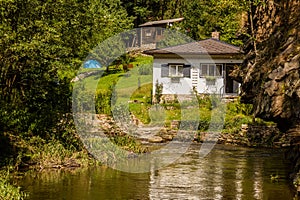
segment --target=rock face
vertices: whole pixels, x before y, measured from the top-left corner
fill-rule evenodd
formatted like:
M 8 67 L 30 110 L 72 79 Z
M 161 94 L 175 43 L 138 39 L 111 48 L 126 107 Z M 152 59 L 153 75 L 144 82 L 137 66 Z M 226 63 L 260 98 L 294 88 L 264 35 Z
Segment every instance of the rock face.
M 247 42 L 244 48 L 246 54 L 246 58 L 241 69 L 237 69 L 231 74 L 234 78 L 242 83 L 241 90 L 241 101 L 247 103 L 252 103 L 254 106 L 254 115 L 267 120 L 272 120 L 277 122 L 279 129 L 284 132 L 291 145 L 290 151 L 287 155 L 294 164 L 295 171 L 293 183 L 300 193 L 300 114 L 300 67 L 299 63 L 300 57 L 300 0 L 290 0 L 286 1 L 278 0 L 264 0 L 256 5 L 252 4 L 248 17 L 246 26 L 248 33 L 253 38 Z
M 241 92 L 241 101 L 247 103 L 252 103 L 254 106 L 254 115 L 267 120 L 272 120 L 277 122 L 281 130 L 285 132 L 292 128 L 295 129 L 300 121 L 300 67 L 299 63 L 300 55 L 300 5 L 299 0 L 282 1 L 280 0 L 266 0 L 257 5 L 252 5 L 252 18 L 250 12 L 248 18 L 248 32 L 255 40 L 247 40 L 244 50 L 246 54 L 246 58 L 241 69 L 238 69 L 231 74 L 242 83 Z

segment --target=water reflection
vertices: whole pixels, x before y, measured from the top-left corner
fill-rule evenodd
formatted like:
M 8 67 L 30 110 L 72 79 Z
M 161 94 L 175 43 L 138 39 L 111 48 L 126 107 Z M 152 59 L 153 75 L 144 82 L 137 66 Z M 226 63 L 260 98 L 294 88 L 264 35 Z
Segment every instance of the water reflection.
M 50 200 L 67 199 L 65 200 L 107 199 L 148 199 L 149 174 L 135 174 L 125 173 L 104 167 L 97 167 L 84 170 L 78 170 L 65 172 L 61 171 L 52 171 L 40 173 L 30 173 L 23 179 L 21 184 L 23 185 L 26 191 L 30 193 L 29 199 L 39 200 L 41 199 Z
M 262 186 L 263 188 L 262 172 L 263 168 L 262 170 L 262 164 L 259 158 L 259 161 L 254 163 L 254 181 L 253 185 L 254 189 L 254 195 L 253 195 L 255 199 L 262 199 L 263 197 L 262 190 L 263 192 Z
M 54 171 L 42 173 L 30 173 L 20 182 L 25 190 L 31 194 L 29 198 L 34 200 L 41 199 L 53 200 L 60 199 L 80 200 L 85 199 L 184 199 L 197 199 L 214 200 L 219 199 L 228 200 L 235 199 L 239 200 L 268 199 L 284 200 L 293 198 L 293 194 L 289 187 L 287 177 L 288 173 L 287 168 L 287 163 L 283 162 L 283 153 L 273 150 L 263 150 L 233 147 L 218 146 L 205 158 L 199 159 L 199 145 L 193 145 L 185 155 L 184 155 L 173 164 L 161 169 L 157 169 L 157 163 L 153 160 L 150 167 L 150 172 L 140 174 L 122 172 L 103 167 L 92 168 L 84 170 L 77 170 L 72 172 L 60 171 Z M 270 177 L 271 174 L 277 174 L 280 178 L 278 182 L 271 182 Z
M 247 200 L 260 199 L 293 199 L 293 194 L 288 185 L 286 178 L 288 173 L 286 169 L 287 165 L 282 158 L 282 153 L 271 150 L 261 150 L 232 147 L 219 146 L 205 158 L 201 160 L 196 158 L 198 149 L 195 145 L 190 151 L 177 161 L 177 163 L 167 167 L 158 171 L 151 171 L 150 186 L 149 193 L 151 199 L 235 199 L 239 200 L 243 199 Z M 271 183 L 270 176 L 275 170 L 282 179 L 277 183 Z M 274 194 L 282 192 L 285 191 L 274 198 L 270 198 Z
M 246 164 L 245 160 L 241 159 L 237 161 L 237 167 L 235 177 L 236 181 L 235 182 L 236 194 L 235 199 L 237 200 L 241 200 L 243 197 L 243 182 L 244 172 L 245 174 L 244 170 L 246 169 Z

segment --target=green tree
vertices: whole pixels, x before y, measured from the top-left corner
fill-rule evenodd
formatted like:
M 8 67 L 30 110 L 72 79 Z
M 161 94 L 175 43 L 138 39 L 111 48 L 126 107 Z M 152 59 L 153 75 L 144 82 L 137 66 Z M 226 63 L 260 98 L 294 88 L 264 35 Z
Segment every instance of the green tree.
M 65 127 L 56 126 L 71 109 L 71 96 L 72 88 L 70 82 L 90 50 L 105 39 L 122 30 L 132 27 L 132 19 L 127 17 L 126 11 L 122 8 L 119 0 L 95 1 L 69 1 L 65 0 L 57 1 L 45 0 L 12 0 L 8 1 L 0 0 L 0 10 L 0 61 L 0 132 L 11 132 L 16 134 L 21 133 L 27 135 L 37 134 L 47 138 L 55 132 L 60 137 Z
M 184 17 L 185 19 L 182 25 L 182 30 L 186 30 L 187 34 L 195 40 L 204 39 L 210 36 L 212 31 L 220 31 L 220 39 L 227 42 L 238 45 L 242 44 L 241 40 L 238 39 L 238 35 L 241 29 L 242 23 L 242 16 L 245 9 L 244 4 L 238 0 L 204 0 L 202 1 L 192 1 L 186 5 L 184 13 Z
M 127 11 L 128 15 L 134 17 L 134 26 L 137 27 L 141 24 L 147 21 L 162 18 L 162 16 L 159 16 L 160 10 L 160 0 L 122 0 L 122 4 Z
M 241 46 L 242 42 L 239 37 L 242 33 L 242 20 L 245 12 L 249 11 L 248 6 L 249 2 L 253 2 L 247 0 L 203 0 L 199 1 L 181 0 L 122 0 L 122 4 L 126 9 L 129 15 L 135 17 L 135 27 L 147 21 L 158 20 L 182 17 L 185 18 L 184 22 L 176 28 L 187 34 L 191 37 L 196 40 L 204 39 L 210 37 L 211 32 L 216 31 L 220 31 L 221 40 Z M 255 2 L 261 0 L 255 0 Z
M 159 20 L 180 17 L 183 15 L 183 9 L 185 6 L 185 2 L 187 2 L 187 0 L 133 0 L 135 1 L 129 0 L 122 0 L 122 4 L 126 9 L 129 15 L 135 17 L 135 27 L 147 21 Z

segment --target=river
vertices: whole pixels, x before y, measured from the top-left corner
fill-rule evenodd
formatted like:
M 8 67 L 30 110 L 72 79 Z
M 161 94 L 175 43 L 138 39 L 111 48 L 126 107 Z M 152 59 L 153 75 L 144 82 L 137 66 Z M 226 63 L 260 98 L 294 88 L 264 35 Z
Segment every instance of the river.
M 241 199 L 246 200 L 260 199 L 267 200 L 286 200 L 293 199 L 294 194 L 291 188 L 290 181 L 288 178 L 290 168 L 288 162 L 284 160 L 284 155 L 283 150 L 250 148 L 216 145 L 212 152 L 206 158 L 199 159 L 199 151 L 200 145 L 192 145 L 188 151 L 174 163 L 166 167 L 146 173 L 128 173 L 115 170 L 104 166 L 64 171 L 63 170 L 38 172 L 28 172 L 20 181 L 21 188 L 31 195 L 27 199 L 38 200 L 77 200 L 120 199 L 176 199 L 237 200 Z M 271 179 L 271 175 L 276 178 Z

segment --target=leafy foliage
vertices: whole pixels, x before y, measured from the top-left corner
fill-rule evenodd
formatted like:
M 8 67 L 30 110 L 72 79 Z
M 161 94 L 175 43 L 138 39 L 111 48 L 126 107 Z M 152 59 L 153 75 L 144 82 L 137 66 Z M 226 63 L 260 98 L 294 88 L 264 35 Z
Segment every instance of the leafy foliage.
M 11 184 L 9 180 L 10 179 L 9 176 L 10 175 L 9 172 L 5 172 L 1 171 L 0 184 L 0 193 L 1 199 L 11 199 L 22 200 L 29 196 L 25 193 L 21 191 L 21 188 Z
M 224 128 L 223 132 L 230 133 L 238 133 L 242 124 L 251 124 L 253 119 L 252 112 L 252 105 L 248 104 L 245 104 L 241 103 L 238 99 L 238 101 L 231 102 L 227 104 L 227 109 L 225 121 Z
M 132 103 L 129 104 L 129 108 L 133 115 L 137 117 L 141 122 L 145 124 L 149 124 L 151 121 L 149 114 L 149 109 L 151 108 L 152 102 L 152 85 L 151 83 L 149 84 L 145 84 L 143 85 L 135 91 L 134 92 L 131 97 Z
M 128 17 L 126 11 L 120 5 L 120 0 L 95 1 L 71 1 L 63 0 L 59 1 L 23 0 L 11 0 L 9 1 L 0 1 L 0 47 L 0 137 L 1 165 L 14 165 L 16 169 L 24 163 L 38 163 L 50 161 L 58 163 L 64 160 L 57 155 L 64 156 L 67 160 L 75 152 L 82 150 L 83 146 L 75 132 L 75 128 L 71 114 L 72 80 L 90 51 L 99 43 L 111 36 L 121 31 L 132 27 L 132 18 Z M 0 180 L 5 192 L 10 192 L 10 186 Z M 31 138 L 41 138 L 36 142 L 31 142 Z M 0 190 L 1 196 L 7 197 Z M 10 196 L 16 200 L 20 197 Z M 43 148 L 38 145 L 44 144 Z
M 135 27 L 147 21 L 184 17 L 186 19 L 180 24 L 174 24 L 173 28 L 179 29 L 182 33 L 186 34 L 195 40 L 205 39 L 205 38 L 210 37 L 212 31 L 219 31 L 221 36 L 221 40 L 237 45 L 241 45 L 242 41 L 237 37 L 243 33 L 242 26 L 244 14 L 249 10 L 249 4 L 247 0 L 203 0 L 199 1 L 181 0 L 136 0 L 134 1 L 122 0 L 122 4 L 125 8 L 130 16 L 135 16 Z M 259 0 L 255 0 L 254 4 L 261 1 Z
M 158 82 L 158 80 L 155 85 L 155 95 L 154 93 L 155 101 L 156 103 L 160 103 L 162 95 L 163 89 L 163 84 Z
M 55 127 L 65 113 L 69 113 L 71 108 L 71 87 L 70 82 L 76 71 L 80 66 L 82 60 L 86 57 L 89 50 L 108 37 L 126 28 L 131 27 L 131 18 L 126 18 L 126 11 L 120 7 L 120 2 L 117 0 L 113 0 L 105 2 L 93 1 L 89 2 L 83 1 L 53 1 L 27 0 L 24 1 L 16 0 L 10 1 L 0 1 L 1 10 L 0 15 L 0 31 L 3 36 L 0 40 L 1 45 L 0 54 L 1 61 L 0 66 L 0 83 L 1 87 L 0 94 L 1 98 L 0 123 L 1 131 L 11 131 L 17 133 L 37 134 L 46 137 L 50 130 Z
M 210 36 L 213 31 L 220 31 L 220 39 L 227 42 L 237 45 L 241 45 L 242 43 L 237 37 L 241 30 L 242 22 L 242 15 L 245 8 L 242 3 L 238 0 L 206 0 L 204 1 L 192 1 L 187 5 L 187 9 L 184 14 L 185 20 L 182 26 L 183 29 L 186 30 L 187 34 L 195 40 L 204 39 Z
M 152 75 L 153 71 L 152 65 L 150 64 L 143 64 L 139 66 L 138 71 L 139 75 Z
M 178 31 L 176 31 L 176 27 L 172 28 L 170 28 L 165 30 L 164 33 L 164 38 L 160 41 L 157 44 L 157 48 L 164 48 L 177 45 L 185 44 L 193 41 L 190 37 L 185 34 L 182 33 Z

